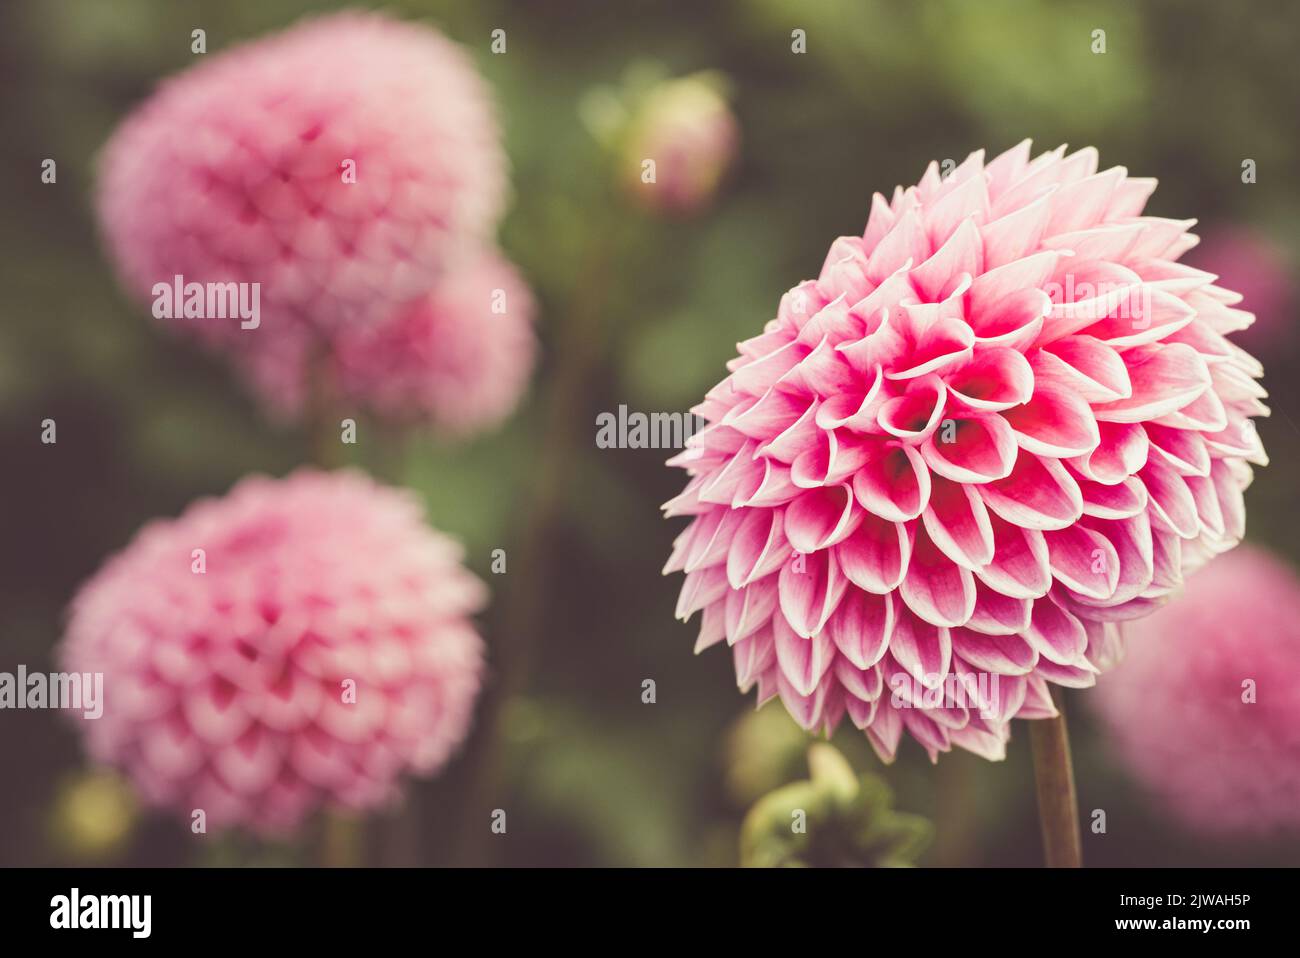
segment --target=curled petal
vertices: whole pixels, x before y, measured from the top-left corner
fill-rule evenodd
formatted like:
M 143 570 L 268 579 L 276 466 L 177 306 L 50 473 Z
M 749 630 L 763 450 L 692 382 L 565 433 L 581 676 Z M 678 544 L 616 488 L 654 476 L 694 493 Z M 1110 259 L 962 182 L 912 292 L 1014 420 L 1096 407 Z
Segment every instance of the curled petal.
M 1082 495 L 1078 486 L 1059 461 L 1021 452 L 1009 477 L 978 487 L 989 508 L 1007 521 L 1028 528 L 1046 530 L 1065 528 L 1080 518 L 1083 510 Z
M 849 589 L 836 611 L 828 620 L 824 630 L 844 657 L 858 670 L 870 669 L 878 663 L 888 648 L 893 631 L 895 618 L 894 598 L 889 594 L 877 595 L 857 589 Z
M 880 455 L 867 462 L 854 477 L 853 488 L 856 498 L 865 510 L 875 516 L 895 522 L 903 522 L 917 517 L 923 512 L 929 500 L 931 484 L 930 473 L 919 451 L 909 446 L 886 446 Z
M 920 618 L 936 626 L 947 628 L 966 624 L 973 612 L 975 601 L 975 587 L 972 572 L 954 563 L 938 549 L 923 528 L 918 528 L 908 571 L 900 586 L 899 593 L 905 604 Z
M 921 447 L 926 465 L 937 474 L 955 482 L 981 484 L 1005 478 L 1011 474 L 1017 458 L 1017 438 L 1009 423 L 998 412 L 943 420 Z

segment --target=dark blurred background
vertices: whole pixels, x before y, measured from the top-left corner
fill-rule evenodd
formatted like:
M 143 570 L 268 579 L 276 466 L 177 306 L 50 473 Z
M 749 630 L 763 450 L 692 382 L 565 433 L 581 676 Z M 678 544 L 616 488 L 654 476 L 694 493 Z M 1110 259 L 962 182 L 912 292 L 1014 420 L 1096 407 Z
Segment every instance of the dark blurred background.
M 1241 228 L 1274 250 L 1283 278 L 1294 275 L 1300 247 L 1298 5 L 1288 0 L 1162 2 L 747 0 L 709 3 L 413 1 L 383 4 L 396 15 L 429 21 L 469 48 L 497 93 L 513 170 L 514 200 L 500 240 L 538 294 L 543 358 L 527 400 L 503 430 L 465 446 L 363 425 L 354 459 L 380 477 L 418 489 L 435 525 L 460 537 L 494 597 L 482 622 L 493 670 L 475 735 L 438 780 L 413 784 L 407 809 L 365 823 L 364 859 L 405 864 L 732 865 L 743 811 L 764 791 L 805 774 L 801 736 L 765 709 L 763 734 L 734 734 L 754 703 L 735 692 L 729 657 L 721 648 L 693 657 L 694 629 L 672 619 L 679 579 L 659 575 L 682 520 L 664 522 L 658 509 L 683 483 L 662 450 L 597 449 L 595 416 L 616 409 L 685 411 L 722 376 L 736 341 L 757 333 L 789 286 L 816 273 L 833 238 L 862 231 L 872 192 L 917 181 L 927 163 L 1034 139 L 1036 152 L 1066 142 L 1161 181 L 1148 213 L 1200 219 L 1199 233 Z M 0 669 L 48 669 L 73 590 L 150 517 L 174 515 L 196 496 L 221 493 L 246 472 L 284 473 L 310 457 L 301 430 L 268 422 L 222 361 L 166 335 L 121 293 L 101 252 L 89 203 L 97 152 L 114 126 L 162 77 L 191 65 L 190 30 L 204 27 L 210 53 L 338 5 L 297 0 L 15 0 L 0 7 L 0 209 L 0 482 Z M 0 714 L 0 864 L 268 864 L 312 861 L 315 836 L 274 846 L 232 836 L 196 846 L 184 825 L 129 805 L 112 779 L 89 778 L 74 727 L 55 712 Z M 636 62 L 676 75 L 716 69 L 727 77 L 742 136 L 738 159 L 710 206 L 692 216 L 656 217 L 619 197 L 611 158 L 582 122 L 580 106 L 595 88 L 619 85 Z M 932 767 L 914 742 L 886 770 L 848 722 L 834 740 L 859 772 L 881 772 L 901 809 L 931 818 L 938 831 L 923 864 L 1035 865 L 1041 860 L 1026 734 L 1017 726 L 1005 764 L 954 752 Z M 1084 692 L 1069 695 L 1082 813 L 1106 809 L 1108 833 L 1083 836 L 1086 862 L 1096 865 L 1274 864 L 1297 860 L 1295 845 L 1222 843 L 1180 831 L 1117 768 L 1088 716 Z M 1299 559 L 1295 297 L 1262 316 L 1250 345 L 1265 361 L 1274 416 L 1260 425 L 1272 462 L 1248 493 L 1251 538 Z M 508 835 L 489 833 L 491 808 L 509 810 Z M 40 184 L 42 158 L 58 159 L 57 185 Z M 489 573 L 494 548 L 512 556 L 507 575 Z M 40 444 L 42 419 L 58 420 L 58 444 Z M 492 29 L 508 31 L 508 53 L 489 53 Z M 791 54 L 791 30 L 807 31 L 807 54 Z M 1258 182 L 1242 184 L 1242 160 L 1257 162 Z M 642 703 L 643 680 L 656 681 L 656 703 Z M 1105 29 L 1106 53 L 1092 52 L 1095 29 Z

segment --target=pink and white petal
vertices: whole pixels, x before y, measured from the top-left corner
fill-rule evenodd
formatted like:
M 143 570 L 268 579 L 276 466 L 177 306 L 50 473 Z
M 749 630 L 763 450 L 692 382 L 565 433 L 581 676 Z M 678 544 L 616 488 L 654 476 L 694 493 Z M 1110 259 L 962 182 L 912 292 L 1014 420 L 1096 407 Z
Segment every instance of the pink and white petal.
M 1013 470 L 1017 457 L 1017 438 L 1009 423 L 997 412 L 944 420 L 937 431 L 924 441 L 921 449 L 926 465 L 937 474 L 959 483 L 983 484 L 1006 478 Z
M 973 570 L 986 565 L 993 557 L 994 542 L 988 512 L 982 500 L 972 487 L 936 476 L 932 481 L 930 501 L 921 518 L 931 539 L 953 562 Z
M 878 456 L 866 462 L 853 478 L 853 489 L 857 500 L 868 513 L 895 522 L 904 522 L 918 517 L 928 505 L 931 486 L 930 472 L 920 452 L 911 446 L 893 445 L 884 447 Z
M 885 594 L 893 591 L 900 584 L 906 573 L 911 553 L 911 534 L 904 524 L 868 514 L 852 535 L 836 546 L 834 550 L 842 572 L 854 585 L 870 593 Z
M 835 613 L 828 619 L 824 630 L 844 657 L 858 670 L 870 669 L 880 661 L 889 647 L 895 620 L 895 603 L 891 594 L 877 595 L 851 587 L 846 593 Z
M 963 625 L 968 621 L 974 609 L 975 595 L 974 579 L 970 570 L 955 564 L 935 545 L 923 528 L 918 528 L 907 573 L 899 588 L 899 594 L 909 609 L 922 619 L 936 626 L 947 628 Z
M 990 521 L 994 539 L 994 558 L 987 566 L 975 571 L 980 580 L 993 590 L 1013 598 L 1035 599 L 1047 594 L 1052 584 L 1047 548 L 1043 533 L 1037 530 L 1024 528 L 992 514 Z
M 1008 522 L 1030 529 L 1049 530 L 1066 528 L 1082 516 L 1082 494 L 1077 484 L 1059 460 L 1041 457 L 1022 451 L 1009 477 L 978 487 L 987 507 Z
M 1050 595 L 1034 603 L 1030 626 L 1023 635 L 1024 640 L 1039 654 L 1040 660 L 1037 667 L 1040 673 L 1045 663 L 1054 663 L 1066 666 L 1083 664 L 1087 645 L 1087 635 L 1081 621 L 1063 608 Z

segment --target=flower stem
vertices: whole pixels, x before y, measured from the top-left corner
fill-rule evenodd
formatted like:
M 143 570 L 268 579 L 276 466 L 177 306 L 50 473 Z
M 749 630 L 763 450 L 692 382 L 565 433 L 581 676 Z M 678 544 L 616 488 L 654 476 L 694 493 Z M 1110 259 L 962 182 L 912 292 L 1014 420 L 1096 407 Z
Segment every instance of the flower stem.
M 1055 718 L 1035 720 L 1029 723 L 1039 811 L 1046 866 L 1055 868 L 1064 867 L 1076 868 L 1082 866 L 1079 818 L 1063 698 L 1059 690 L 1052 688 L 1052 695 L 1058 714 Z

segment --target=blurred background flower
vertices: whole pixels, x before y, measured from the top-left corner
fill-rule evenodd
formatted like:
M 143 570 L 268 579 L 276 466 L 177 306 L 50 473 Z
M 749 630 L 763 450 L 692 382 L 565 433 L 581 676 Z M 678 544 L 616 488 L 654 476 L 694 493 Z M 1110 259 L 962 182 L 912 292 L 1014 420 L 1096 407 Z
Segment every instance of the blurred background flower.
M 1244 345 L 1270 357 L 1287 352 L 1295 343 L 1295 286 L 1285 252 L 1273 239 L 1262 231 L 1236 224 L 1213 227 L 1187 257 L 1190 264 L 1220 276 L 1216 284 L 1239 293 L 1244 297 L 1238 307 L 1256 314 L 1256 322 L 1236 337 Z
M 1093 702 L 1128 772 L 1153 798 L 1157 812 L 1167 813 L 1179 826 L 1194 833 L 1258 839 L 1300 833 L 1300 576 L 1269 551 L 1247 545 L 1227 554 L 1190 578 L 1183 594 L 1148 619 L 1126 624 L 1127 650 L 1125 660 L 1099 688 Z M 1132 822 L 1111 821 L 1116 832 L 1138 830 Z
M 289 833 L 322 805 L 364 812 L 393 802 L 401 776 L 435 772 L 465 736 L 480 682 L 484 649 L 470 619 L 487 598 L 483 584 L 460 566 L 460 547 L 423 524 L 419 502 L 405 492 L 382 487 L 360 473 L 301 470 L 281 481 L 256 476 L 241 481 L 225 498 L 199 500 L 177 519 L 152 521 L 76 594 L 60 661 L 68 671 L 102 675 L 107 697 L 101 716 L 75 720 L 94 760 L 124 769 L 145 804 L 167 807 L 200 835 L 238 826 L 266 834 Z
M 390 0 L 388 14 L 435 28 L 466 52 L 496 101 L 514 194 L 496 239 L 534 292 L 541 359 L 533 389 L 498 430 L 455 443 L 385 440 L 383 422 L 359 418 L 358 442 L 341 453 L 416 491 L 433 525 L 466 543 L 465 564 L 493 587 L 481 625 L 490 649 L 485 694 L 499 689 L 498 646 L 525 636 L 533 648 L 524 691 L 505 693 L 501 784 L 483 793 L 470 790 L 486 735 L 480 710 L 466 747 L 433 779 L 407 785 L 418 836 L 385 818 L 375 837 L 421 864 L 735 864 L 737 831 L 748 803 L 732 798 L 723 735 L 743 710 L 724 656 L 691 656 L 692 631 L 670 621 L 677 583 L 658 575 L 674 533 L 657 508 L 681 488 L 664 449 L 596 449 L 594 417 L 626 403 L 631 410 L 684 412 L 723 374 L 725 362 L 791 285 L 818 272 L 827 237 L 860 232 L 878 185 L 910 182 L 931 158 L 959 159 L 976 144 L 997 152 L 1019 142 L 1090 144 L 1137 176 L 1160 175 L 1153 214 L 1199 216 L 1198 233 L 1231 222 L 1266 232 L 1292 274 L 1300 245 L 1300 196 L 1288 171 L 1299 148 L 1293 41 L 1300 13 L 1290 0 L 1255 0 L 1251 15 L 1212 0 L 989 0 L 902 4 L 881 0 L 729 0 L 692 9 L 568 0 L 542 6 L 511 0 Z M 195 66 L 191 31 L 205 29 L 209 57 L 289 28 L 308 13 L 364 5 L 351 0 L 239 0 L 213 5 L 156 0 L 21 0 L 0 5 L 0 108 L 8 144 L 1 154 L 0 452 L 8 465 L 0 558 L 1 669 L 51 667 L 63 611 L 76 588 L 153 516 L 177 514 L 197 496 L 222 494 L 250 471 L 284 475 L 309 455 L 304 435 L 273 420 L 230 382 L 225 360 L 158 333 L 106 264 L 93 208 L 98 151 L 162 79 Z M 692 217 L 644 215 L 630 209 L 613 156 L 591 135 L 582 104 L 594 89 L 620 89 L 633 62 L 651 58 L 665 78 L 724 74 L 741 138 L 723 187 Z M 1036 865 L 1041 861 L 1025 737 L 1013 737 L 1003 767 L 954 753 L 935 769 L 910 745 L 883 771 L 858 731 L 846 728 L 833 742 L 858 771 L 879 770 L 905 809 L 937 823 L 922 863 Z M 1074 708 L 1072 727 L 1082 806 L 1142 821 L 1141 835 L 1084 833 L 1090 865 L 1295 862 L 1296 843 L 1240 848 L 1175 829 L 1121 771 L 1108 741 Z M 46 711 L 0 713 L 0 752 L 13 770 L 0 792 L 0 864 L 64 861 L 45 827 L 54 794 L 85 759 L 75 727 Z M 1249 489 L 1250 537 L 1299 559 L 1296 358 L 1268 356 L 1271 417 L 1258 428 L 1273 461 Z M 195 862 L 185 824 L 145 814 L 114 862 L 157 865 Z M 555 446 L 555 423 L 565 425 L 566 470 L 532 560 L 524 551 L 543 454 Z M 561 356 L 593 352 L 556 417 L 550 391 Z M 489 833 L 492 808 L 509 810 L 509 834 Z M 40 422 L 57 421 L 58 444 L 40 444 Z M 1257 183 L 1241 183 L 1244 158 L 1259 165 Z M 40 182 L 44 159 L 57 161 L 57 183 Z M 807 53 L 792 53 L 792 30 L 806 31 Z M 656 704 L 641 701 L 645 679 L 657 682 Z M 493 30 L 506 31 L 506 53 L 492 53 Z M 1106 30 L 1106 53 L 1092 53 L 1094 30 Z M 492 573 L 496 549 L 508 555 L 508 572 Z M 527 614 L 505 613 L 535 588 Z

